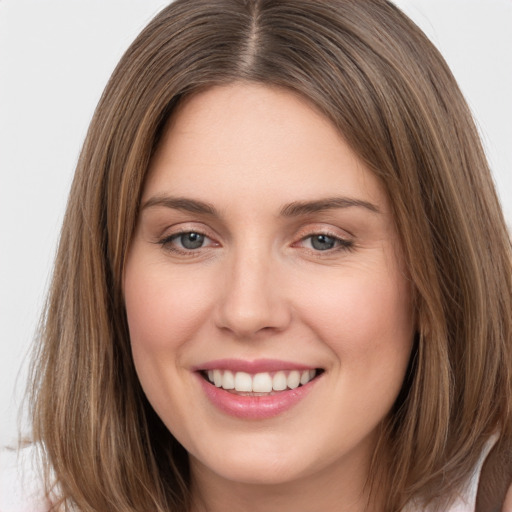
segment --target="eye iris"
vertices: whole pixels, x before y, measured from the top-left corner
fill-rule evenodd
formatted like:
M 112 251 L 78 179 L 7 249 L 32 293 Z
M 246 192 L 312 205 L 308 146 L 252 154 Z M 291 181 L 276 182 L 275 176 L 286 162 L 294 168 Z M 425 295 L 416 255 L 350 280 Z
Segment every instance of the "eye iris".
M 314 235 L 311 240 L 311 244 L 314 249 L 322 251 L 323 250 L 328 250 L 333 248 L 335 244 L 335 238 L 325 235 Z
M 195 249 L 199 248 L 203 245 L 205 236 L 198 233 L 191 232 L 180 235 L 180 241 L 183 247 L 187 249 Z

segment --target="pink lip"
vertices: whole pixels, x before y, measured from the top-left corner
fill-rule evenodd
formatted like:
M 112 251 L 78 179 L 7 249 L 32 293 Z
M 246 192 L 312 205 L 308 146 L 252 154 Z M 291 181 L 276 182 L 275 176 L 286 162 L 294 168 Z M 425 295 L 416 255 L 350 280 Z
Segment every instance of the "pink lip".
M 194 371 L 220 369 L 233 371 L 234 372 L 241 371 L 252 374 L 263 372 L 272 372 L 282 370 L 304 370 L 315 369 L 315 367 L 286 361 L 269 359 L 259 359 L 251 361 L 236 359 L 219 359 L 217 360 L 209 361 L 203 364 L 195 366 L 192 370 Z
M 317 377 L 306 384 L 295 389 L 278 392 L 272 395 L 257 396 L 236 394 L 217 387 L 206 380 L 201 374 L 201 370 L 222 369 L 234 371 L 243 371 L 253 374 L 261 372 L 271 372 L 281 370 L 308 370 L 314 367 L 288 362 L 262 359 L 253 361 L 248 361 L 228 359 L 222 359 L 208 362 L 195 368 L 196 374 L 200 384 L 208 399 L 219 409 L 226 414 L 243 419 L 264 419 L 276 416 L 290 409 L 304 399 L 321 377 Z

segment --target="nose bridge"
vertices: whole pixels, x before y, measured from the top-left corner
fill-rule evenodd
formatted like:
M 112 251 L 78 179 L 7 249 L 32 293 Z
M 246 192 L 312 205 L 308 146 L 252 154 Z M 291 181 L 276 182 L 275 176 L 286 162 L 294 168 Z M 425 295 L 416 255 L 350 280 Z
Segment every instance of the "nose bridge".
M 279 265 L 277 259 L 272 257 L 271 248 L 253 238 L 250 242 L 242 243 L 233 249 L 225 268 L 226 272 L 224 279 L 222 298 L 219 304 L 219 326 L 228 329 L 238 336 L 243 337 L 249 337 L 265 329 L 281 330 L 287 325 L 290 316 L 283 291 L 278 285 Z

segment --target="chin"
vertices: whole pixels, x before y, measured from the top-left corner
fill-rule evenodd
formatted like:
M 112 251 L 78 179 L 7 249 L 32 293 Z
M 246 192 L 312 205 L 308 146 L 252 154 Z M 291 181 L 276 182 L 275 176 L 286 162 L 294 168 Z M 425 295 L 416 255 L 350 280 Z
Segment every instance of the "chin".
M 246 455 L 240 456 L 240 452 L 234 451 L 232 456 L 223 456 L 221 465 L 218 461 L 200 461 L 191 457 L 191 465 L 200 466 L 202 471 L 210 473 L 214 473 L 217 477 L 240 484 L 253 485 L 283 485 L 300 479 L 308 474 L 307 467 L 302 459 L 302 465 L 299 457 L 293 457 L 293 460 L 281 457 L 264 457 L 258 456 L 250 457 Z

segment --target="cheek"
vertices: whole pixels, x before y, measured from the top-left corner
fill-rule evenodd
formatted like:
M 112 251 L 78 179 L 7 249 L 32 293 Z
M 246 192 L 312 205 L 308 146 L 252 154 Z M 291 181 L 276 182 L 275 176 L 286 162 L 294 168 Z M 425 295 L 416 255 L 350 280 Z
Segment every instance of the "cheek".
M 124 297 L 133 359 L 139 380 L 150 403 L 169 429 L 176 427 L 173 412 L 181 407 L 180 396 L 187 396 L 183 377 L 187 373 L 183 363 L 184 348 L 188 346 L 196 335 L 207 306 L 200 291 L 195 285 L 195 280 L 189 278 L 185 272 L 171 272 L 167 264 L 140 257 L 135 251 L 127 262 L 124 280 Z
M 142 348 L 153 351 L 165 351 L 172 347 L 177 348 L 183 341 L 192 337 L 207 306 L 205 298 L 209 295 L 198 289 L 196 280 L 188 279 L 186 273 L 178 274 L 156 265 L 152 267 L 139 265 L 137 269 L 129 264 L 125 274 L 125 303 L 130 334 L 133 349 Z
M 362 272 L 353 272 L 327 287 L 315 290 L 310 287 L 307 300 L 308 322 L 321 336 L 342 361 L 348 358 L 363 359 L 381 357 L 384 353 L 395 358 L 397 353 L 407 355 L 411 345 L 413 333 L 412 309 L 410 288 L 405 278 L 396 276 L 394 272 L 366 275 Z

